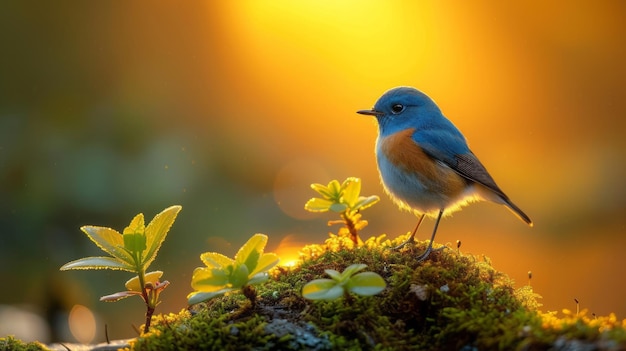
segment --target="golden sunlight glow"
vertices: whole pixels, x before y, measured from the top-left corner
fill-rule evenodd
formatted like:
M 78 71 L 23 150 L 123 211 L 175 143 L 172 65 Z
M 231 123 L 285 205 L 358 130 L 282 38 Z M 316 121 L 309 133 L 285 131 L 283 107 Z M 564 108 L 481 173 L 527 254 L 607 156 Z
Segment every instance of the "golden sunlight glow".
M 292 89 L 291 94 L 314 94 L 315 90 L 339 89 L 341 84 L 330 84 L 341 80 L 362 81 L 364 72 L 368 72 L 373 78 L 385 80 L 406 80 L 405 74 L 434 58 L 425 54 L 436 43 L 437 37 L 429 30 L 438 20 L 429 4 L 421 4 L 364 1 L 276 1 L 270 2 L 254 1 L 230 2 L 229 34 L 231 43 L 236 46 L 239 53 L 238 57 L 246 61 L 248 78 L 263 81 L 267 89 L 281 91 L 300 79 L 306 84 L 306 90 Z M 398 62 L 408 60 L 413 63 L 404 70 L 396 70 Z M 316 68 L 315 73 L 310 72 L 302 72 L 302 68 Z M 284 99 L 282 103 L 294 103 L 299 99 Z M 267 72 L 273 73 L 271 81 L 266 78 Z
M 291 267 L 295 265 L 300 259 L 299 250 L 307 244 L 306 239 L 298 238 L 296 235 L 290 234 L 285 236 L 274 250 L 271 250 L 271 252 L 275 253 L 279 256 L 280 260 L 279 265 L 285 267 Z
M 88 308 L 78 304 L 73 306 L 69 314 L 68 322 L 71 333 L 77 341 L 83 344 L 89 344 L 94 338 L 96 334 L 96 320 L 92 311 Z

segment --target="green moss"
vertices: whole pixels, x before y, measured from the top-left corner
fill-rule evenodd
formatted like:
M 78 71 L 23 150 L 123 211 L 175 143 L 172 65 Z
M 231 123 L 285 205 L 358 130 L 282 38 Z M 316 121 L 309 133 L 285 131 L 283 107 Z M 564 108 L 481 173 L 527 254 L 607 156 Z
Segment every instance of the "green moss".
M 0 337 L 0 351 L 32 351 L 49 350 L 44 345 L 38 342 L 29 342 L 27 343 L 15 338 L 12 336 L 8 336 L 6 337 Z
M 190 311 L 155 317 L 151 331 L 131 343 L 134 350 L 198 349 L 232 350 L 245 348 L 263 350 L 440 350 L 444 349 L 471 350 L 559 349 L 574 345 L 591 345 L 593 350 L 620 349 L 626 346 L 625 324 L 614 317 L 588 318 L 583 313 L 558 318 L 554 313 L 545 314 L 537 310 L 539 297 L 529 285 L 516 290 L 511 280 L 503 273 L 496 271 L 487 259 L 463 254 L 451 249 L 439 250 L 432 253 L 428 260 L 418 263 L 414 258 L 425 246 L 425 242 L 398 252 L 387 248 L 400 243 L 401 237 L 392 243 L 384 237 L 372 238 L 358 248 L 341 236 L 333 236 L 322 245 L 313 245 L 303 248 L 303 261 L 295 269 L 278 268 L 273 271 L 273 278 L 268 283 L 257 286 L 258 302 L 254 309 L 241 293 L 224 296 L 196 306 Z M 379 273 L 389 285 L 380 295 L 368 297 L 353 296 L 332 301 L 307 301 L 299 293 L 306 282 L 324 276 L 324 269 L 342 270 L 354 263 L 365 263 L 369 271 Z

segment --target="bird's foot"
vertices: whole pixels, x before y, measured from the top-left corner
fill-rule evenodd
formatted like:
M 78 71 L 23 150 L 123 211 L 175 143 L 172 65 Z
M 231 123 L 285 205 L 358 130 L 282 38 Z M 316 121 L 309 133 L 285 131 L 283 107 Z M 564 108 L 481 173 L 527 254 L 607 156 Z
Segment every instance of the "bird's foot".
M 429 246 L 423 253 L 416 257 L 418 263 L 426 259 L 432 252 L 436 252 L 445 250 L 448 247 L 444 246 L 434 249 L 432 249 L 432 246 Z
M 396 251 L 397 251 L 404 247 L 408 245 L 414 245 L 415 243 L 414 237 L 412 236 L 405 241 L 399 245 L 390 248 L 391 250 Z

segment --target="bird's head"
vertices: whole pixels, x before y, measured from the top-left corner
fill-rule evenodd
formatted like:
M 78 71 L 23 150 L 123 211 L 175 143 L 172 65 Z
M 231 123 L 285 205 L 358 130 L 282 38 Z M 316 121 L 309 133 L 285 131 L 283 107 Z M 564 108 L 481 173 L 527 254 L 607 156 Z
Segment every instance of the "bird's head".
M 412 127 L 417 128 L 423 123 L 428 123 L 427 120 L 433 116 L 441 115 L 440 110 L 431 98 L 417 89 L 410 87 L 396 87 L 384 93 L 377 101 L 373 109 L 367 110 L 359 110 L 357 113 L 376 117 L 381 132 L 393 132 Z

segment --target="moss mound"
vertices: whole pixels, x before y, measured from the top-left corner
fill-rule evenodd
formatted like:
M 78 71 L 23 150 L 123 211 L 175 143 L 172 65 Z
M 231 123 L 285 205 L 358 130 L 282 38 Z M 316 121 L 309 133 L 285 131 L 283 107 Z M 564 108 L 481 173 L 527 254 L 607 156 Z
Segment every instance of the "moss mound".
M 626 349 L 625 322 L 616 320 L 614 316 L 590 319 L 583 313 L 558 318 L 553 314 L 544 314 L 538 311 L 537 296 L 529 285 L 516 290 L 511 280 L 503 273 L 496 271 L 488 260 L 447 248 L 432 253 L 427 260 L 417 263 L 414 258 L 426 247 L 424 242 L 397 252 L 388 248 L 404 239 L 399 237 L 393 243 L 382 236 L 368 240 L 357 248 L 345 237 L 332 235 L 323 245 L 310 245 L 302 249 L 303 260 L 296 268 L 275 268 L 272 281 L 257 287 L 258 300 L 254 309 L 241 293 L 220 297 L 175 314 L 154 317 L 152 330 L 130 343 L 133 350 L 178 350 L 183 349 L 228 350 L 492 350 L 547 350 L 552 349 L 619 350 Z M 309 301 L 302 298 L 300 292 L 305 282 L 325 276 L 324 269 L 342 270 L 354 263 L 366 263 L 367 269 L 383 276 L 389 286 L 380 294 L 372 297 L 355 297 L 330 301 Z
M 5 337 L 0 337 L 0 350 L 3 351 L 15 350 L 32 351 L 47 350 L 47 348 L 42 344 L 38 342 L 24 342 L 11 336 Z

